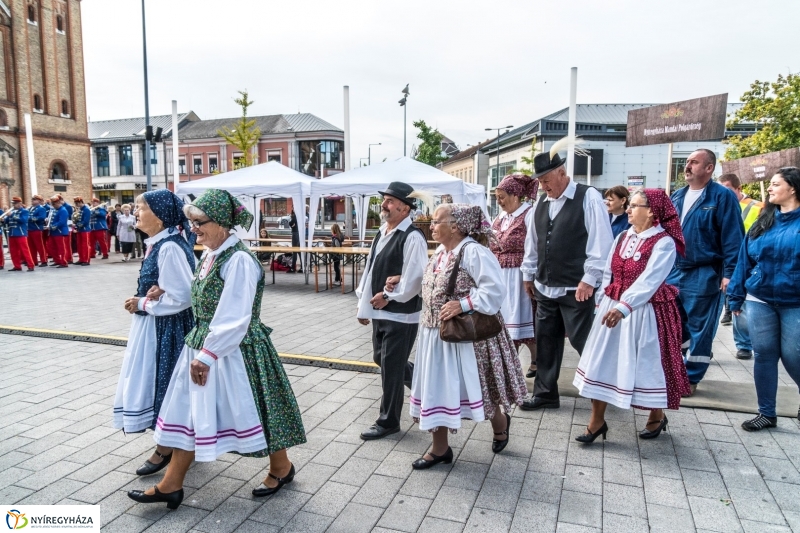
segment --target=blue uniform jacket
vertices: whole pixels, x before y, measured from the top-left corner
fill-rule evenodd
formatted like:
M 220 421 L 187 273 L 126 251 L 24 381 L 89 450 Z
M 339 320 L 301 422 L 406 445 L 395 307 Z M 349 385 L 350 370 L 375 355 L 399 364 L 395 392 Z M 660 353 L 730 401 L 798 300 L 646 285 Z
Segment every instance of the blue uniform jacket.
M 32 206 L 29 210 L 28 231 L 42 231 L 44 228 L 44 223 L 46 219 L 48 213 L 48 209 L 41 205 L 39 206 Z
M 734 193 L 718 183 L 710 181 L 684 219 L 682 226 L 686 247 L 686 257 L 676 257 L 675 268 L 682 269 L 690 269 L 701 266 L 711 265 L 717 267 L 722 266 L 722 276 L 731 279 L 735 268 L 739 251 L 744 235 L 744 230 L 739 203 Z M 686 193 L 689 187 L 687 186 L 673 193 L 671 199 L 680 217 Z
M 90 226 L 92 231 L 108 230 L 107 221 L 106 223 L 107 212 L 106 208 L 100 205 L 99 207 L 91 211 L 91 215 Z
M 22 209 L 12 210 L 12 214 L 3 219 L 3 224 L 8 230 L 9 237 L 27 237 L 28 233 L 28 225 L 29 213 L 27 209 L 21 208 Z
M 81 214 L 80 219 L 76 224 L 76 230 L 81 233 L 90 232 L 91 230 L 91 211 L 87 205 L 83 205 L 80 210 Z
M 69 216 L 66 206 L 62 206 L 57 209 L 51 220 L 50 236 L 69 236 L 70 233 L 68 224 Z
M 737 265 L 727 291 L 731 311 L 740 311 L 747 293 L 775 307 L 797 307 L 800 303 L 800 208 L 788 213 L 776 212 L 773 226 L 754 240 L 748 235 L 741 246 Z
M 631 225 L 629 221 L 626 213 L 624 213 L 612 221 L 613 215 L 609 213 L 609 219 L 611 223 L 612 234 L 615 239 L 620 233 L 621 233 L 629 229 Z

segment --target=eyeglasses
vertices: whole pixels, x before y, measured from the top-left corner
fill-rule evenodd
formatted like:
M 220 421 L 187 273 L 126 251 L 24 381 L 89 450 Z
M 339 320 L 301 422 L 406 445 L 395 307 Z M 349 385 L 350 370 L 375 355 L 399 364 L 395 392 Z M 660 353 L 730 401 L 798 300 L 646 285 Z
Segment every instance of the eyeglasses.
M 445 223 L 451 223 L 456 221 L 454 219 L 450 219 L 448 220 L 444 220 L 440 221 L 436 220 L 431 220 L 430 223 L 431 226 L 439 225 Z
M 206 224 L 213 221 L 210 219 L 202 221 L 192 220 L 191 219 L 190 224 L 192 228 L 197 229 Z
M 629 206 L 631 209 L 640 207 L 643 208 L 649 208 L 650 206 L 646 204 L 629 204 Z

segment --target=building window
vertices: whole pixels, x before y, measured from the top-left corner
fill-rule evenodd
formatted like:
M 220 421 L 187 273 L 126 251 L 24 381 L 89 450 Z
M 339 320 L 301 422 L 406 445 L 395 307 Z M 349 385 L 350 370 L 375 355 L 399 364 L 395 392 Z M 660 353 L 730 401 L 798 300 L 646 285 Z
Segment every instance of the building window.
M 491 182 L 491 187 L 492 189 L 496 188 L 500 181 L 514 169 L 516 165 L 516 161 L 511 161 L 509 162 L 501 162 L 499 166 L 499 179 L 497 172 L 498 170 L 496 165 L 491 166 L 490 170 Z
M 109 150 L 107 146 L 105 147 L 97 147 L 95 150 L 97 169 L 96 173 L 97 177 L 105 177 L 110 175 L 109 156 Z
M 234 170 L 240 168 L 244 168 L 246 164 L 246 158 L 242 152 L 234 152 L 232 156 L 232 165 Z
M 57 32 L 63 34 L 65 33 L 64 28 L 63 17 L 59 14 L 56 18 L 56 26 Z
M 6 112 L 4 110 L 0 109 L 0 129 L 9 129 L 8 126 L 8 121 Z
M 193 174 L 203 174 L 203 170 L 202 155 L 195 155 L 192 157 L 193 161 Z
M 301 163 L 301 169 L 305 174 L 313 176 L 321 169 L 322 164 L 328 169 L 342 169 L 341 160 L 341 147 L 342 143 L 338 141 L 305 141 L 300 143 Z
M 34 107 L 33 111 L 39 113 L 43 113 L 43 105 L 41 96 L 38 94 L 34 94 Z
M 268 150 L 266 160 L 267 158 L 267 162 L 274 161 L 278 163 L 282 163 L 281 152 L 279 151 L 269 151 Z
M 56 162 L 52 164 L 51 177 L 52 181 L 66 181 L 66 171 L 62 163 Z
M 133 205 L 134 203 L 134 193 L 131 191 L 122 191 L 121 194 L 121 202 L 122 204 L 126 204 Z
M 34 6 L 29 4 L 28 9 L 28 21 L 30 24 L 37 25 L 36 14 L 36 10 Z
M 133 168 L 132 145 L 123 145 L 118 147 L 119 157 L 119 175 L 126 176 L 133 175 Z
M 263 211 L 262 215 L 268 217 L 280 217 L 289 214 L 287 208 L 287 200 L 280 198 L 268 198 L 263 201 Z
M 157 152 L 155 143 L 150 145 L 151 151 L 151 159 L 150 164 L 151 162 L 152 170 L 154 171 L 157 164 Z M 146 150 L 145 145 L 141 145 L 142 163 L 142 171 L 144 174 L 146 167 L 146 156 L 145 158 Z
M 67 118 L 71 117 L 70 116 L 70 112 L 69 105 L 68 101 L 65 99 L 61 101 L 61 113 L 62 117 Z
M 186 168 L 186 160 L 184 156 L 180 156 L 179 159 L 179 174 L 183 175 L 187 175 Z
M 672 162 L 671 175 L 671 190 L 676 190 L 685 185 L 685 169 L 687 157 L 673 157 Z
M 98 191 L 96 194 L 101 203 L 109 205 L 113 203 L 115 199 L 113 195 L 110 191 Z
M 216 173 L 218 170 L 218 158 L 217 154 L 208 154 L 209 173 Z

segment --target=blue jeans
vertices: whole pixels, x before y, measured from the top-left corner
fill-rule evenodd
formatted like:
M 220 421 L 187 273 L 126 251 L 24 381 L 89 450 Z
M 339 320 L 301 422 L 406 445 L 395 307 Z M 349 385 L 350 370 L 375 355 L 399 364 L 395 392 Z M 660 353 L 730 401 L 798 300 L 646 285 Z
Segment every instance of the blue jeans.
M 732 318 L 732 325 L 734 342 L 737 350 L 745 350 L 752 351 L 753 349 L 750 337 L 747 316 L 747 302 L 744 302 L 742 306 L 742 312 L 739 316 L 733 315 Z
M 787 308 L 774 306 L 752 301 L 747 301 L 747 311 L 754 351 L 754 375 L 759 411 L 763 416 L 776 417 L 776 399 L 778 383 L 778 361 L 782 360 L 785 369 L 796 384 L 800 385 L 800 337 L 797 333 L 800 329 L 800 307 Z

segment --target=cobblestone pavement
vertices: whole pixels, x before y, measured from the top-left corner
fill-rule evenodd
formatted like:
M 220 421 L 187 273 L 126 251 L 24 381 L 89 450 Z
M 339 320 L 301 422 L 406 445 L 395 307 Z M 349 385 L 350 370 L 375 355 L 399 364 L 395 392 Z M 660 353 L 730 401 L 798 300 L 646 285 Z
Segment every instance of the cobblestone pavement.
M 431 438 L 412 424 L 405 409 L 401 432 L 380 441 L 362 442 L 357 435 L 377 417 L 380 388 L 378 375 L 286 364 L 310 440 L 289 453 L 298 470 L 295 481 L 270 499 L 254 499 L 249 492 L 266 476 L 268 461 L 227 454 L 214 463 L 194 464 L 186 480 L 186 500 L 176 512 L 162 506 L 134 504 L 124 492 L 153 485 L 161 475 L 140 479 L 132 473 L 153 450 L 152 434 L 125 435 L 111 427 L 111 409 L 123 348 L 105 345 L 0 334 L 0 363 L 5 371 L 0 382 L 0 504 L 99 503 L 105 531 L 228 532 L 327 531 L 476 531 L 641 532 L 645 531 L 800 532 L 800 425 L 795 418 L 780 418 L 777 429 L 751 434 L 739 428 L 747 414 L 688 408 L 669 413 L 669 432 L 650 442 L 635 438 L 645 419 L 644 413 L 608 408 L 609 439 L 586 447 L 572 440 L 588 423 L 589 401 L 563 397 L 560 409 L 541 412 L 513 411 L 510 446 L 500 455 L 491 453 L 491 425 L 468 423 L 451 440 L 457 461 L 425 471 L 413 471 L 409 464 L 427 449 Z M 0 271 L 0 324 L 126 335 L 130 319 L 119 304 L 135 283 L 137 265 L 112 262 L 105 266 L 15 274 Z M 275 329 L 276 344 L 283 353 L 316 354 L 369 360 L 369 330 L 353 324 L 354 297 L 330 292 L 316 294 L 295 275 L 281 274 L 277 286 L 267 286 L 263 320 Z M 718 355 L 716 369 L 731 381 L 744 380 L 736 372 L 751 372 L 753 363 L 735 361 L 743 370 L 726 369 L 727 357 Z M 729 346 L 729 328 L 722 328 L 715 350 Z

